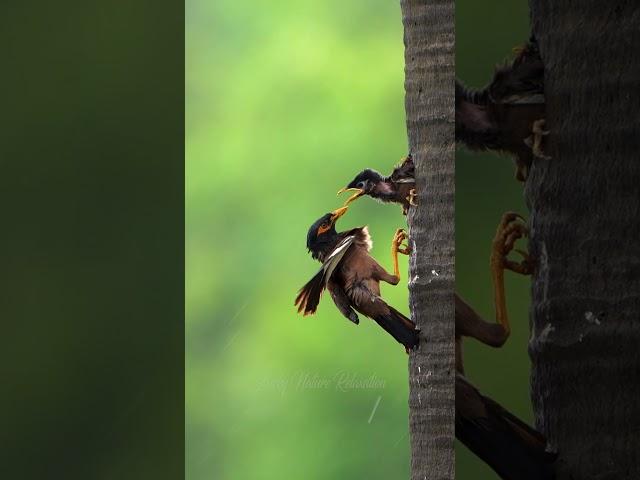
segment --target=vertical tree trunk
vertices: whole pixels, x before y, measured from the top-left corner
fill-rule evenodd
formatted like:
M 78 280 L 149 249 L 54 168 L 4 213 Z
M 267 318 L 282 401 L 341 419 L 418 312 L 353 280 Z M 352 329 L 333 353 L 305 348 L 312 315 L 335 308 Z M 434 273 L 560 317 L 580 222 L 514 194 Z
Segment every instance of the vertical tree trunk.
M 537 262 L 532 289 L 532 336 L 529 347 L 532 364 L 532 395 L 537 425 L 558 452 L 558 478 L 575 480 L 640 478 L 640 209 L 640 30 L 640 4 L 636 1 L 610 1 L 530 0 L 533 29 L 545 64 L 546 126 L 551 132 L 544 147 L 551 160 L 536 160 L 526 186 L 531 226 L 530 250 Z
M 413 480 L 454 479 L 454 390 L 455 368 L 454 329 L 454 277 L 455 273 L 454 212 L 454 1 L 418 0 L 401 0 L 405 45 L 405 77 L 407 126 L 410 150 L 415 163 L 419 207 L 411 209 L 408 219 L 413 250 L 410 261 L 410 305 L 412 317 L 422 331 L 421 349 L 410 356 L 410 395 L 411 471 Z

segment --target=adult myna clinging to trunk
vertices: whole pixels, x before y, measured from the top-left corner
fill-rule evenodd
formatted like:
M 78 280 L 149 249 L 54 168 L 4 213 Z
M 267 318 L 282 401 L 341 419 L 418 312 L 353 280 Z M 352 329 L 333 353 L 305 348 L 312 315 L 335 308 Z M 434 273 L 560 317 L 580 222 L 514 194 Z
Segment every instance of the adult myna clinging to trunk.
M 455 93 L 455 139 L 465 144 L 469 149 L 479 151 L 491 150 L 513 154 L 516 162 L 516 178 L 521 181 L 525 181 L 534 157 L 547 158 L 542 151 L 542 140 L 548 133 L 545 129 L 544 66 L 536 43 L 533 39 L 523 47 L 516 49 L 517 54 L 512 63 L 497 68 L 490 84 L 482 90 L 467 89 L 457 79 Z
M 359 323 L 357 312 L 374 320 L 409 351 L 419 345 L 418 332 L 413 322 L 384 301 L 380 294 L 380 280 L 396 286 L 400 279 L 397 269 L 393 274 L 389 274 L 369 253 L 372 243 L 366 226 L 337 233 L 335 226 L 336 222 L 349 208 L 345 206 L 322 216 L 309 229 L 307 236 L 307 247 L 314 259 L 322 262 L 322 267 L 318 272 L 299 292 L 295 300 L 298 311 L 306 316 L 315 313 L 324 289 L 328 290 L 337 308 L 344 316 L 355 324 Z M 400 246 L 397 242 L 391 247 L 397 251 Z

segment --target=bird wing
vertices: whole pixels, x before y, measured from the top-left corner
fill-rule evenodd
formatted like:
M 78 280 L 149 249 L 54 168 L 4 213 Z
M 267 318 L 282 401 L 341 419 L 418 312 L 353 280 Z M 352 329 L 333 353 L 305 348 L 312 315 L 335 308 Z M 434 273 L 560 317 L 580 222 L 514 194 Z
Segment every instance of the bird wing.
M 393 182 L 400 183 L 415 183 L 415 170 L 411 154 L 404 159 L 402 163 L 395 167 L 390 176 L 390 178 Z
M 336 268 L 346 253 L 356 240 L 356 235 L 349 235 L 342 240 L 327 257 L 320 269 L 309 282 L 302 287 L 298 293 L 294 305 L 298 307 L 298 313 L 302 312 L 304 316 L 314 314 L 320 301 L 321 296 Z
M 359 318 L 355 311 L 351 308 L 351 304 L 349 298 L 341 285 L 332 280 L 328 280 L 327 288 L 337 308 L 344 316 L 355 324 L 359 324 Z
M 489 95 L 495 103 L 524 105 L 531 104 L 545 104 L 544 89 L 544 66 L 536 46 L 530 43 L 525 46 L 514 61 L 509 65 L 498 68 L 494 75 L 493 81 L 489 87 Z

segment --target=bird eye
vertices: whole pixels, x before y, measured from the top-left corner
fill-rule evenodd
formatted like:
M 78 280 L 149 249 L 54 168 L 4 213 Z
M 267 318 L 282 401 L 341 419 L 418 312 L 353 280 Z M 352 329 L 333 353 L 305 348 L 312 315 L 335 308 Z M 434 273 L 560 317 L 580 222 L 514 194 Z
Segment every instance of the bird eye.
M 364 181 L 361 181 L 357 183 L 357 188 L 362 189 L 364 189 L 365 183 Z
M 317 235 L 320 235 L 324 233 L 329 230 L 330 230 L 331 226 L 331 224 L 327 222 L 323 222 L 319 227 L 317 233 Z

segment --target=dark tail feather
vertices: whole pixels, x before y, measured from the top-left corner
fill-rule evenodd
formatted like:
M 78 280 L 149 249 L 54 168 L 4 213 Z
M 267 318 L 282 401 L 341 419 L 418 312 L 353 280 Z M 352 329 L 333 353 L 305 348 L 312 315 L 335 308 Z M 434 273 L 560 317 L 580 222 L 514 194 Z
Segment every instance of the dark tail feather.
M 294 304 L 297 308 L 298 313 L 302 312 L 304 316 L 311 315 L 315 313 L 325 286 L 324 279 L 324 271 L 321 269 L 310 281 L 301 288 L 296 297 Z
M 415 329 L 415 324 L 401 313 L 389 306 L 389 314 L 385 315 L 380 315 L 373 318 L 379 325 L 399 342 L 404 345 L 406 349 L 410 350 L 418 346 L 419 340 L 418 335 L 419 331 Z
M 469 149 L 483 151 L 489 149 L 495 149 L 499 147 L 499 130 L 494 126 L 492 118 L 485 107 L 489 100 L 487 89 L 480 91 L 467 89 L 456 78 L 455 103 L 455 138 L 456 142 L 463 142 Z
M 456 381 L 456 437 L 468 448 L 492 468 L 503 480 L 551 480 L 555 478 L 554 469 L 555 454 L 545 451 L 547 441 L 541 434 L 504 409 L 494 401 L 481 395 L 477 390 L 473 389 L 473 395 L 468 395 L 469 389 L 460 395 L 459 382 L 465 382 L 458 377 Z M 460 407 L 458 401 L 481 402 L 470 409 Z M 463 389 L 470 385 L 466 384 Z
M 463 103 L 461 102 L 466 102 L 477 105 L 486 105 L 488 102 L 488 94 L 487 90 L 475 90 L 469 89 L 462 84 L 458 79 L 456 79 L 455 86 L 455 106 L 458 107 Z

